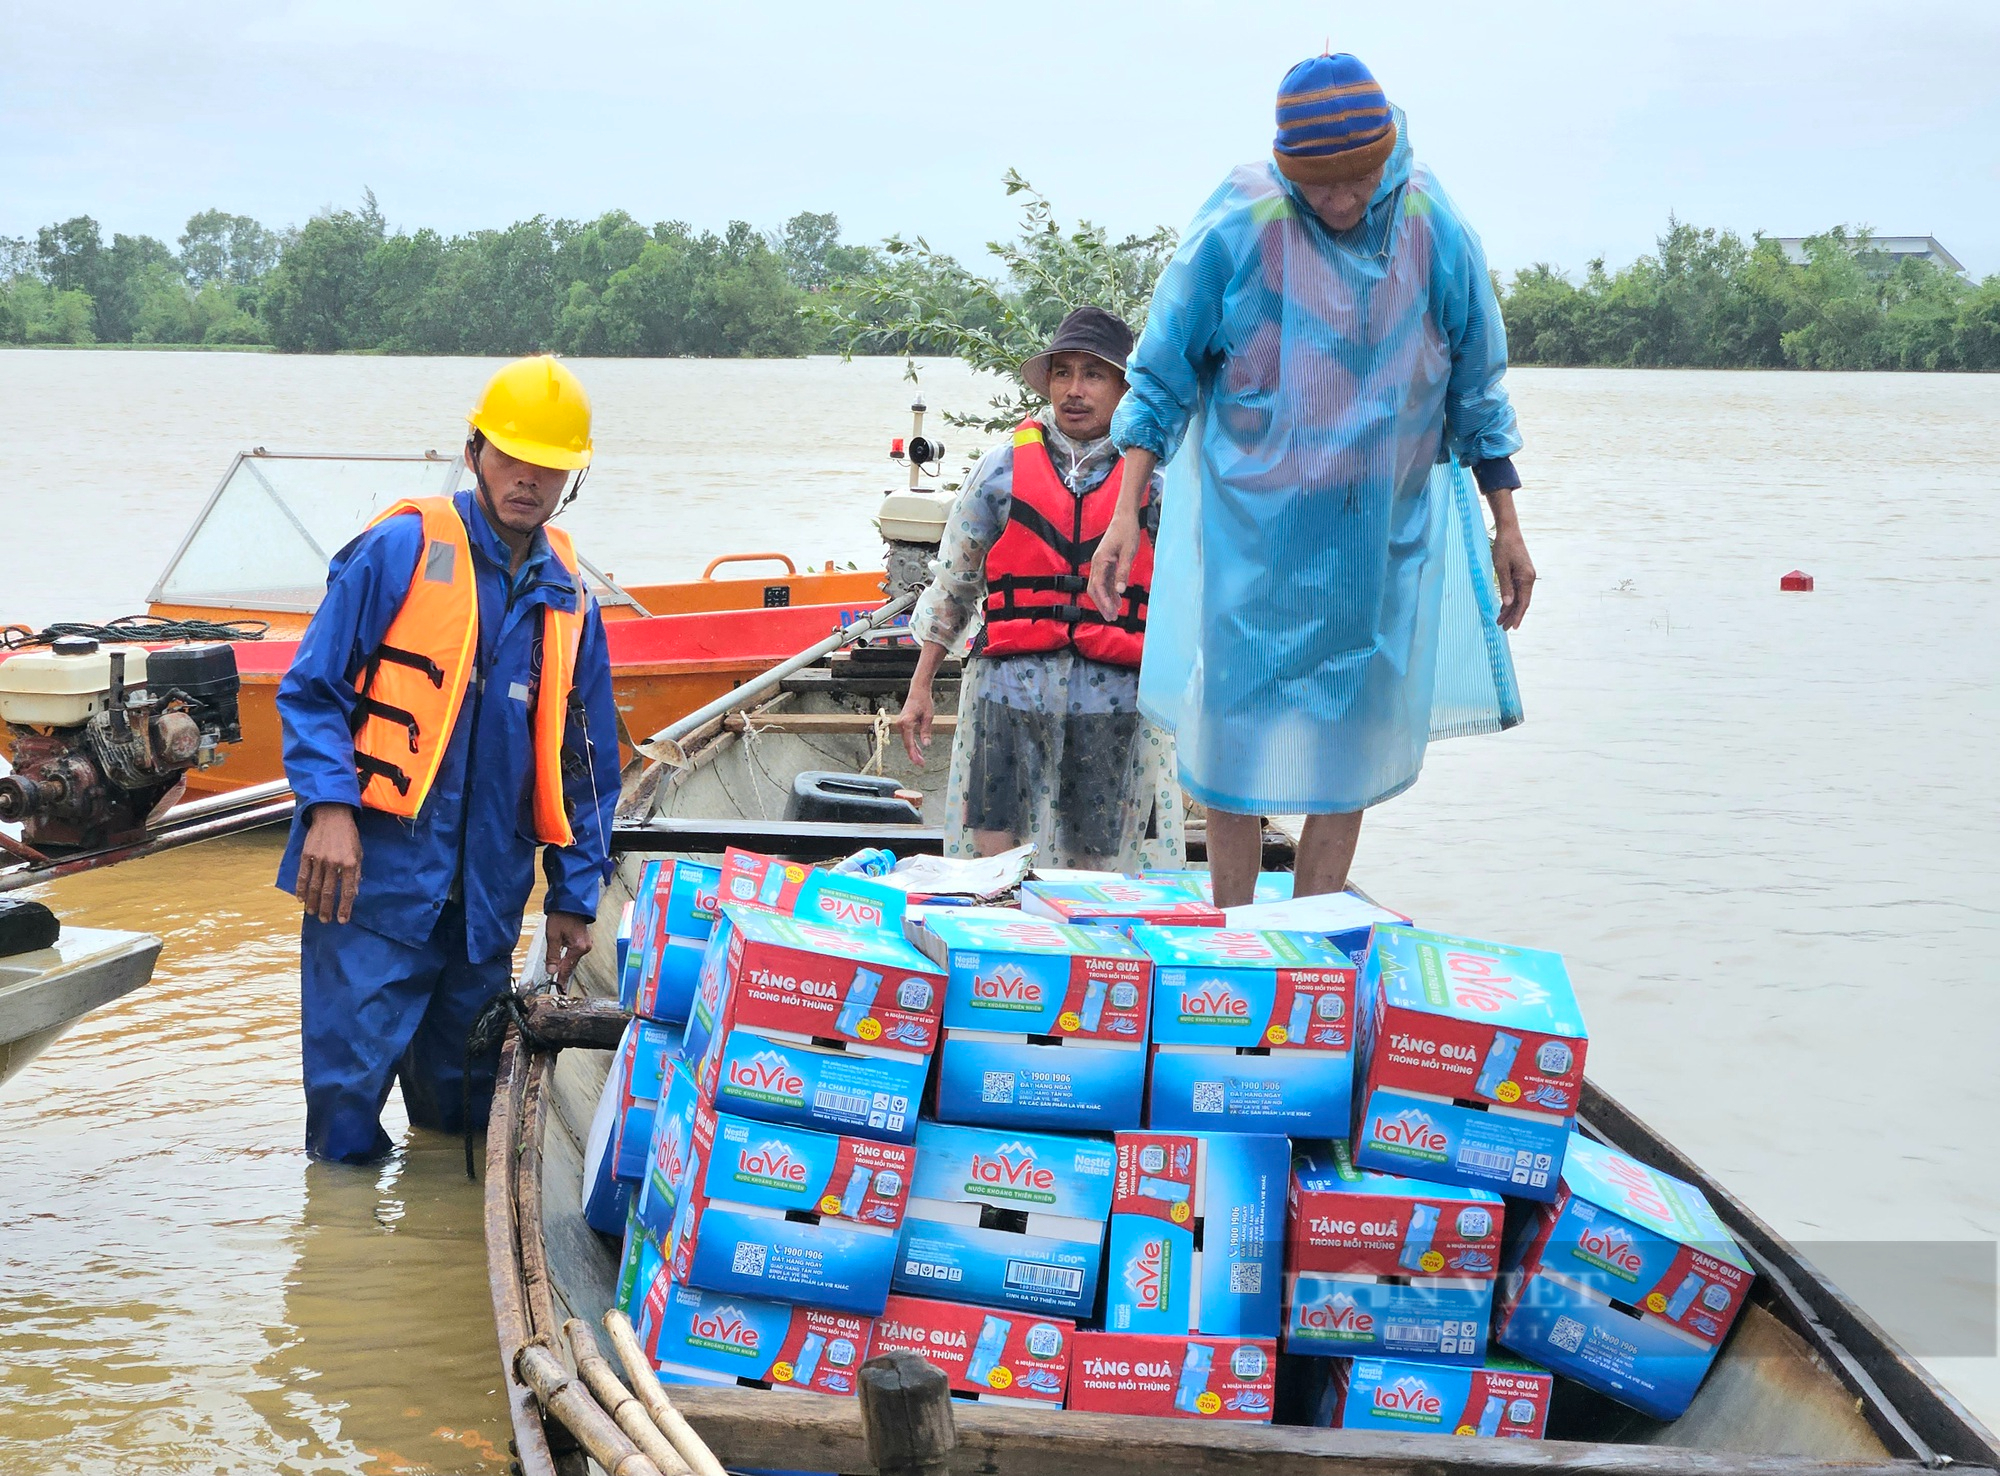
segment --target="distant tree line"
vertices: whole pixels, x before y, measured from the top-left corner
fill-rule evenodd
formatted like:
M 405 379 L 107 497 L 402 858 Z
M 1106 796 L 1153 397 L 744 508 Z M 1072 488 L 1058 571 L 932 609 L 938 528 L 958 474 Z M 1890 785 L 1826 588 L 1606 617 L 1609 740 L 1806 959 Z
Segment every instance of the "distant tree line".
M 673 220 L 648 226 L 620 211 L 586 222 L 538 217 L 450 238 L 428 229 L 391 232 L 371 192 L 356 210 L 326 210 L 298 228 L 275 231 L 248 217 L 211 209 L 192 217 L 174 247 L 146 235 L 104 234 L 87 215 L 42 228 L 32 240 L 0 238 L 0 342 L 267 345 L 289 352 L 508 354 L 547 350 L 582 356 L 790 356 L 814 352 L 953 353 L 980 367 L 1004 367 L 1079 300 L 1111 305 L 1137 323 L 1175 237 L 1168 229 L 1115 241 L 1087 221 L 1065 228 L 1043 198 L 1010 171 L 1005 186 L 1028 201 L 1018 238 L 988 245 L 999 270 L 983 276 L 917 238 L 893 237 L 878 247 L 842 242 L 837 216 L 805 212 L 768 233 L 734 221 L 720 234 Z M 1806 241 L 1806 262 L 1791 262 L 1776 241 L 1670 222 L 1655 251 L 1614 272 L 1594 260 L 1580 283 L 1547 263 L 1518 272 L 1499 289 L 1513 361 L 1524 364 L 1857 369 L 2000 369 L 2000 276 L 1975 284 L 1925 261 L 1892 261 L 1865 232 L 1838 228 Z M 1019 409 L 1009 391 L 990 408 L 1002 421 Z

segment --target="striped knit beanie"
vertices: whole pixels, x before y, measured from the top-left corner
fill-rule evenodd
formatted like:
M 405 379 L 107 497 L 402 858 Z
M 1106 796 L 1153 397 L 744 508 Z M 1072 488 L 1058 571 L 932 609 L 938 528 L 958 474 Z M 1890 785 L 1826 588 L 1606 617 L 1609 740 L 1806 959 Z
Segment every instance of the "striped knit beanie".
M 1277 130 L 1273 153 L 1281 174 L 1302 184 L 1325 184 L 1362 178 L 1383 164 L 1395 147 L 1397 131 L 1386 96 L 1366 66 L 1352 54 L 1342 53 L 1311 57 L 1290 69 L 1279 88 L 1276 111 Z

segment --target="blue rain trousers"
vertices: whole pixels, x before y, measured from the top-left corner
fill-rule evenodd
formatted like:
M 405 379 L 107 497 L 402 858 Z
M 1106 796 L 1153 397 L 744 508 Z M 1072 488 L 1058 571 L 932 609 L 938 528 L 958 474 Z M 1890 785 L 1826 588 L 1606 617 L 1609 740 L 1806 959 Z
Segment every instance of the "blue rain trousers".
M 465 1131 L 467 1033 L 482 1007 L 511 984 L 511 954 L 476 963 L 467 958 L 465 905 L 447 901 L 429 938 L 413 946 L 354 925 L 324 924 L 307 915 L 302 930 L 302 1051 L 305 1062 L 306 1148 L 314 1158 L 358 1164 L 382 1157 L 393 1145 L 378 1121 L 392 1083 L 398 1081 L 411 1125 L 453 1134 Z M 483 1125 L 490 1110 L 497 1062 L 491 1054 L 470 1063 L 472 1126 Z
M 1463 466 L 1510 457 L 1521 443 L 1504 386 L 1505 335 L 1479 244 L 1426 169 L 1413 165 L 1400 113 L 1401 137 L 1363 221 L 1347 232 L 1329 230 L 1270 162 L 1236 169 L 1198 214 L 1158 284 L 1111 431 L 1116 444 L 1169 458 L 1140 695 L 1141 711 L 1175 734 L 1183 787 L 1210 807 L 1246 814 L 1355 812 L 1414 783 L 1430 737 L 1511 727 L 1522 715 L 1476 496 Z

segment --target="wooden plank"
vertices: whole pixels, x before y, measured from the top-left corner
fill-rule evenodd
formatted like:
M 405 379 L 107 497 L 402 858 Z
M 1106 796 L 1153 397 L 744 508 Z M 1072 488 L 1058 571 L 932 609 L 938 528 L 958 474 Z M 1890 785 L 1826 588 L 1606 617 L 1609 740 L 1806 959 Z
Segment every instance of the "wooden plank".
M 1522 1476 L 1579 1471 L 1619 1476 L 1920 1476 L 1921 1468 L 1909 1461 L 1832 1462 L 1659 1447 L 1477 1439 L 1186 1421 L 959 1403 L 953 1407 L 957 1441 L 948 1461 L 953 1476 L 1082 1476 L 1167 1471 L 1183 1476 L 1229 1473 L 1253 1476 Z M 675 1401 L 727 1466 L 855 1471 L 869 1469 L 858 1400 L 689 1386 L 675 1389 Z
M 763 715 L 727 714 L 722 721 L 725 728 L 733 732 L 741 732 L 748 726 L 760 732 L 788 734 L 841 734 L 872 735 L 876 726 L 876 715 L 863 713 L 819 713 L 782 712 Z M 947 734 L 956 732 L 956 714 L 940 713 L 934 719 L 934 732 Z
M 612 852 L 719 854 L 729 846 L 806 861 L 836 859 L 867 847 L 886 847 L 900 856 L 942 854 L 944 834 L 939 827 L 723 818 L 655 817 L 641 824 L 614 827 Z

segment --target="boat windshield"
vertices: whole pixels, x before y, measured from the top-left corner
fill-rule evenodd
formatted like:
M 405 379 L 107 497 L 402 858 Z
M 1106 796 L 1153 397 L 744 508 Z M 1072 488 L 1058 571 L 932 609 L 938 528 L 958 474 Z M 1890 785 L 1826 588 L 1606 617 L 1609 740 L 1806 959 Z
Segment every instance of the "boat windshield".
M 382 511 L 401 499 L 448 495 L 471 481 L 462 459 L 433 452 L 417 455 L 335 455 L 270 453 L 261 449 L 239 454 L 148 598 L 152 604 L 310 613 L 324 592 L 329 559 Z M 635 603 L 585 561 L 586 581 L 603 604 Z

